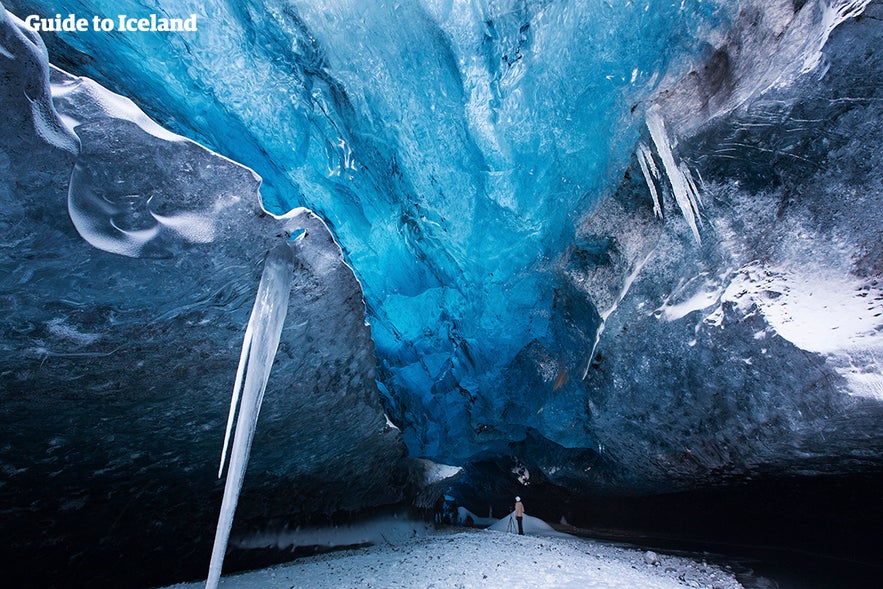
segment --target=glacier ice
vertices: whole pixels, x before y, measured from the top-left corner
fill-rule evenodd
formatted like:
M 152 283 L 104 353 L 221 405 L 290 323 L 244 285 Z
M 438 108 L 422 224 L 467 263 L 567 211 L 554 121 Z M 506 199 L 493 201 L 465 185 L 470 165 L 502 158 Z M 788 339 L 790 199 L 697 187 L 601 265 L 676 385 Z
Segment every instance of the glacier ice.
M 878 367 L 879 286 L 879 215 L 867 205 L 879 197 L 873 163 L 857 171 L 851 162 L 875 152 L 880 115 L 874 92 L 867 89 L 866 46 L 877 37 L 865 22 L 830 42 L 830 66 L 824 77 L 778 89 L 729 116 L 710 121 L 702 131 L 678 143 L 679 155 L 703 173 L 703 242 L 690 246 L 685 239 L 694 232 L 685 220 L 677 233 L 670 217 L 665 228 L 635 231 L 650 221 L 649 211 L 615 221 L 617 242 L 631 241 L 631 264 L 647 260 L 616 312 L 607 318 L 597 351 L 601 358 L 588 375 L 592 428 L 616 462 L 644 461 L 642 477 L 655 470 L 688 480 L 711 472 L 717 482 L 735 476 L 825 473 L 876 469 L 880 429 L 871 425 L 880 416 Z M 633 168 L 644 187 L 628 182 L 579 231 L 591 234 L 608 231 L 615 211 L 645 201 L 648 181 L 656 181 L 639 150 Z M 592 277 L 605 275 L 597 271 L 571 274 L 584 292 L 598 299 Z M 702 418 L 682 420 L 670 417 L 697 410 Z M 660 429 L 680 428 L 675 436 L 659 436 Z M 635 437 L 621 435 L 624 428 L 645 432 Z M 623 263 L 619 280 L 625 283 L 628 265 Z M 859 120 L 862 131 L 852 132 Z
M 572 237 L 572 218 L 609 179 L 614 167 L 600 164 L 610 155 L 625 161 L 640 125 L 627 121 L 629 109 L 645 97 L 667 63 L 694 50 L 699 39 L 692 27 L 715 27 L 725 17 L 704 2 L 688 2 L 693 22 L 684 23 L 679 6 L 663 6 L 649 14 L 636 10 L 597 10 L 591 5 L 428 3 L 370 7 L 341 3 L 244 3 L 237 8 L 217 7 L 184 53 L 177 38 L 164 47 L 139 38 L 109 55 L 107 47 L 78 36 L 63 40 L 106 64 L 80 71 L 102 80 L 132 79 L 126 93 L 146 104 L 156 104 L 183 131 L 253 167 L 265 179 L 264 194 L 271 210 L 307 205 L 328 220 L 366 290 L 376 346 L 386 360 L 382 378 L 408 414 L 392 412 L 393 422 L 428 426 L 402 428 L 414 453 L 441 458 L 452 448 L 463 448 L 463 460 L 478 446 L 449 443 L 470 438 L 480 425 L 463 401 L 498 388 L 499 376 L 525 347 L 554 337 L 548 318 L 554 313 L 553 261 Z M 398 46 L 427 42 L 426 51 L 401 60 Z M 567 371 L 578 375 L 586 363 L 586 349 Z M 206 90 L 195 96 L 180 92 L 189 81 Z M 243 20 L 253 23 L 245 32 L 224 24 Z M 639 32 L 650 28 L 669 33 L 645 38 Z M 592 100 L 585 99 L 591 87 L 605 88 Z M 180 82 L 166 83 L 171 67 Z M 623 39 L 612 31 L 634 31 Z M 600 55 L 585 47 L 604 47 Z
M 149 390 L 156 408 L 172 389 L 193 391 L 175 410 L 139 411 L 145 428 L 200 456 L 216 455 L 218 434 L 185 441 L 172 428 L 220 433 L 225 408 L 204 390 L 230 390 L 264 255 L 305 223 L 277 218 L 296 206 L 315 210 L 327 223 L 321 248 L 335 272 L 316 260 L 301 283 L 298 264 L 274 373 L 306 375 L 286 383 L 270 380 L 239 512 L 237 526 L 301 509 L 288 480 L 305 492 L 334 489 L 318 511 L 364 506 L 366 496 L 399 497 L 390 455 L 401 452 L 398 430 L 411 455 L 465 468 L 457 483 L 473 496 L 493 476 L 517 486 L 509 465 L 517 460 L 531 471 L 531 485 L 547 484 L 574 491 L 656 492 L 752 477 L 875 471 L 880 465 L 880 148 L 879 2 L 844 0 L 633 3 L 429 0 L 396 4 L 251 0 L 234 4 L 200 3 L 200 30 L 188 37 L 45 35 L 50 55 L 74 75 L 49 70 L 38 43 L 31 49 L 32 104 L 4 84 L 2 100 L 23 123 L 20 134 L 0 136 L 0 218 L 19 256 L 5 261 L 5 401 L 43 389 L 53 417 L 90 398 L 70 386 L 113 400 L 124 416 L 131 382 Z M 138 446 L 113 418 L 75 434 L 82 446 L 109 439 L 123 451 L 95 461 L 94 471 L 129 463 Z M 59 461 L 71 444 L 68 424 L 24 411 L 15 440 L 40 439 Z M 358 437 L 332 436 L 322 420 L 330 413 L 378 443 L 367 468 L 357 463 Z M 346 384 L 366 392 L 370 418 L 362 424 L 351 401 L 316 393 Z M 50 1 L 4 1 L 18 15 L 56 10 Z M 2 454 L 10 472 L 66 473 L 49 462 L 23 466 Z M 130 97 L 164 127 L 158 127 L 124 99 L 104 93 L 89 77 Z M 113 1 L 71 2 L 71 11 L 117 11 Z M 200 470 L 176 449 L 156 463 Z M 341 489 L 342 472 L 357 473 L 362 489 L 342 494 Z M 3 47 L 34 41 L 34 35 L 8 29 Z M 174 12 L 179 5 L 162 0 L 132 8 Z M 299 446 L 298 458 L 270 448 L 280 440 Z M 294 343 L 307 341 L 311 361 L 295 361 Z M 145 146 L 141 155 L 127 155 L 112 139 Z M 172 339 L 182 357 L 166 359 L 161 342 Z M 225 155 L 211 157 L 183 134 Z M 123 358 L 138 358 L 131 372 L 120 367 Z M 251 476 L 267 485 L 249 494 Z M 321 349 L 343 355 L 329 364 Z M 84 500 L 72 489 L 65 506 Z M 37 171 L 31 158 L 51 163 Z
M 105 578 L 125 556 L 131 563 L 144 555 L 143 566 L 129 567 L 128 582 L 147 586 L 174 577 L 204 574 L 212 539 L 203 532 L 214 525 L 223 497 L 213 471 L 242 340 L 267 253 L 280 246 L 289 251 L 291 289 L 283 309 L 297 309 L 281 333 L 275 367 L 283 377 L 269 380 L 233 529 L 247 529 L 267 517 L 299 517 L 311 521 L 400 501 L 405 483 L 402 438 L 383 413 L 375 380 L 375 359 L 360 286 L 325 223 L 304 208 L 276 216 L 262 209 L 255 172 L 151 123 L 132 103 L 88 80 L 49 67 L 40 39 L 21 34 L 15 21 L 4 13 L 2 95 L 6 112 L 22 121 L 0 135 L 0 224 L 6 232 L 0 291 L 6 310 L 2 322 L 2 427 L 9 433 L 0 449 L 0 464 L 7 475 L 0 490 L 5 509 L 4 526 L 16 531 L 6 556 L 14 583 L 116 584 L 120 579 Z M 255 393 L 260 349 L 270 355 L 268 339 L 258 336 L 245 389 Z M 160 571 L 146 563 L 169 555 L 163 545 L 181 551 Z M 31 109 L 32 96 L 53 99 L 46 112 Z M 57 546 L 82 546 L 74 556 L 59 554 Z M 187 517 L 181 517 L 181 500 L 187 501 Z M 179 558 L 204 551 L 205 557 Z M 48 120 L 57 132 L 47 135 Z
M 655 180 L 659 178 L 659 172 L 653 160 L 652 155 L 649 149 L 642 141 L 636 148 L 636 154 L 639 164 L 641 170 L 650 193 L 653 204 L 653 210 L 655 215 L 660 218 L 662 217 L 662 211 L 659 193 L 656 187 Z
M 58 35 L 46 40 L 62 54 L 87 53 L 97 60 L 82 63 L 81 71 L 110 82 L 127 79 L 127 93 L 162 113 L 175 127 L 254 166 L 265 180 L 264 193 L 271 209 L 305 204 L 325 216 L 365 289 L 388 408 L 413 453 L 457 463 L 490 446 L 501 452 L 532 428 L 567 446 L 595 446 L 594 428 L 555 425 L 568 413 L 579 423 L 592 398 L 577 381 L 588 372 L 603 344 L 607 316 L 615 315 L 653 251 L 607 229 L 581 236 L 584 215 L 609 215 L 605 204 L 633 150 L 656 213 L 662 217 L 669 197 L 697 240 L 701 234 L 699 190 L 692 173 L 707 174 L 700 160 L 688 152 L 688 139 L 718 121 L 741 113 L 764 96 L 826 72 L 821 52 L 838 25 L 862 13 L 868 2 L 704 2 L 599 8 L 591 4 L 425 2 L 404 6 L 247 2 L 237 7 L 214 6 L 197 36 L 158 44 L 141 37 L 113 49 L 96 38 Z M 213 233 L 212 220 L 181 216 L 178 224 L 148 209 L 134 222 L 138 202 L 122 199 L 107 229 L 129 237 L 145 230 L 197 240 Z M 686 305 L 674 300 L 652 305 L 674 318 L 722 291 L 728 267 L 708 272 L 715 278 Z M 660 230 L 627 202 L 622 211 L 652 237 Z M 405 59 L 398 48 L 419 38 L 426 49 Z
M 5 84 L 3 90 L 3 101 L 9 121 L 20 121 L 22 125 L 21 136 L 31 133 L 46 143 L 64 151 L 75 153 L 79 146 L 78 138 L 63 124 L 52 105 L 52 97 L 46 84 L 50 67 L 45 47 L 37 34 L 24 27 L 20 19 L 3 9 L 0 15 L 0 22 L 3 26 L 0 39 L 1 55 L 4 69 L 16 69 L 27 73 L 27 77 L 21 80 L 21 85 Z M 22 93 L 27 96 L 26 102 L 19 99 Z

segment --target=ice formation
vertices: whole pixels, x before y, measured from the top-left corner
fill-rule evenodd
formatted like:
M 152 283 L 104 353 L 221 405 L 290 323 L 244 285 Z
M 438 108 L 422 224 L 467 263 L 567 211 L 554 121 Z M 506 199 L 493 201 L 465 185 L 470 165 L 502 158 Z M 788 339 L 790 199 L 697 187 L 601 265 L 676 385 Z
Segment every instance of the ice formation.
M 231 456 L 206 585 L 207 589 L 217 587 L 236 508 L 244 479 L 261 405 L 277 350 L 288 308 L 288 301 L 295 263 L 293 251 L 286 243 L 271 250 L 267 258 L 247 328 L 233 393 L 221 461 L 222 470 L 228 446 L 233 418 L 239 408 Z M 243 398 L 239 404 L 240 389 Z
M 764 102 L 770 93 L 797 89 L 783 104 L 799 102 L 804 76 L 821 77 L 827 70 L 821 54 L 837 26 L 862 14 L 868 2 L 688 2 L 677 5 L 606 7 L 579 5 L 439 3 L 428 1 L 393 7 L 332 3 L 320 9 L 310 2 L 245 4 L 240 8 L 218 7 L 193 36 L 173 36 L 165 43 L 133 36 L 123 48 L 84 36 L 51 35 L 50 47 L 94 56 L 80 70 L 109 82 L 125 78 L 128 94 L 160 111 L 176 128 L 246 162 L 262 175 L 267 206 L 278 211 L 305 204 L 327 219 L 364 287 L 381 367 L 379 374 L 390 420 L 400 426 L 412 454 L 459 464 L 487 448 L 504 453 L 533 429 L 556 445 L 596 448 L 600 430 L 583 412 L 594 394 L 578 383 L 603 353 L 610 322 L 654 263 L 652 240 L 633 240 L 628 225 L 608 216 L 605 228 L 590 215 L 607 215 L 618 177 L 632 153 L 654 211 L 672 230 L 679 225 L 665 204 L 669 197 L 700 249 L 720 235 L 694 178 L 715 178 L 716 153 L 737 158 L 738 142 L 701 153 L 692 151 L 691 138 Z M 172 217 L 154 208 L 162 202 L 127 188 L 109 196 L 92 189 L 109 154 L 100 153 L 90 165 L 87 152 L 78 166 L 71 198 L 72 217 L 85 236 L 100 247 L 158 257 L 171 254 L 165 242 L 199 244 L 222 232 L 216 216 L 182 210 Z M 715 279 L 689 302 L 645 303 L 671 319 L 687 319 L 691 305 L 713 305 L 737 265 L 702 270 Z M 78 217 L 113 202 L 102 225 L 86 226 Z M 657 237 L 658 226 L 627 206 L 629 222 Z M 425 50 L 403 60 L 396 47 L 426 39 Z M 132 109 L 124 101 L 100 106 L 107 111 Z M 64 100 L 64 82 L 57 83 L 57 101 Z M 33 12 L 43 4 L 21 2 Z M 220 199 L 217 209 L 238 204 Z M 188 86 L 207 90 L 194 96 Z
M 361 288 L 324 222 L 302 207 L 277 216 L 262 209 L 255 172 L 153 124 L 133 103 L 89 80 L 50 67 L 40 39 L 24 32 L 11 14 L 2 13 L 3 78 L 0 87 L 5 112 L 22 123 L 16 132 L 0 134 L 0 219 L 10 249 L 0 265 L 4 279 L 0 296 L 10 302 L 3 319 L 3 400 L 9 437 L 0 452 L 4 472 L 13 473 L 0 490 L 10 528 L 28 530 L 35 510 L 54 514 L 39 531 L 18 533 L 7 554 L 13 584 L 54 584 L 71 569 L 67 557 L 53 558 L 51 546 L 86 546 L 75 558 L 83 572 L 69 583 L 117 584 L 105 578 L 117 553 L 132 556 L 141 541 L 170 546 L 184 538 L 189 551 L 212 542 L 201 533 L 216 522 L 222 499 L 213 471 L 246 324 L 251 323 L 250 351 L 240 418 L 256 418 L 258 393 L 268 387 L 236 513 L 240 529 L 255 525 L 256 513 L 321 518 L 327 513 L 395 503 L 403 494 L 401 436 L 384 415 L 375 381 L 375 361 Z M 145 564 L 126 583 L 155 584 L 160 575 L 189 575 L 190 559 L 175 559 L 160 570 Z M 242 484 L 248 428 L 237 429 L 230 486 Z M 256 291 L 272 305 L 257 305 L 277 318 L 250 322 L 247 313 Z M 276 348 L 269 333 L 274 330 L 280 342 L 274 365 L 282 376 L 265 382 Z M 328 488 L 307 509 L 295 498 Z M 257 286 L 269 251 L 265 279 L 291 284 Z M 113 521 L 112 530 L 98 530 L 84 521 Z M 297 310 L 283 331 L 280 321 L 289 307 Z M 197 498 L 181 518 L 181 497 Z M 51 108 L 34 110 L 38 98 L 52 99 Z
M 10 439 L 0 458 L 10 477 L 0 496 L 21 519 L 33 503 L 42 513 L 82 513 L 98 504 L 83 488 L 168 510 L 159 497 L 220 496 L 221 489 L 188 482 L 213 473 L 229 391 L 239 389 L 233 367 L 258 332 L 247 316 L 267 253 L 283 243 L 296 250 L 286 327 L 282 330 L 237 514 L 237 525 L 255 526 L 262 518 L 328 516 L 397 501 L 403 495 L 402 454 L 463 467 L 460 486 L 496 475 L 515 484 L 513 460 L 529 469 L 531 485 L 552 484 L 572 492 L 656 492 L 723 483 L 757 475 L 832 475 L 879 470 L 883 448 L 880 391 L 881 95 L 879 3 L 857 0 L 699 1 L 644 3 L 429 0 L 383 3 L 248 0 L 234 4 L 200 3 L 198 31 L 164 36 L 45 34 L 42 41 L 3 14 L 0 97 L 11 133 L 0 134 L 0 219 L 10 254 L 0 261 L 7 312 L 2 321 L 2 393 Z M 3 4 L 18 15 L 55 13 L 57 2 L 12 0 Z M 119 11 L 112 0 L 69 1 L 65 9 L 83 14 Z M 119 527 L 175 534 L 125 511 Z M 160 0 L 131 7 L 176 16 L 180 3 Z M 51 535 L 67 536 L 76 526 L 52 517 Z M 217 514 L 195 513 L 203 529 Z M 316 212 L 287 216 L 301 206 Z
M 653 210 L 655 215 L 660 218 L 662 217 L 662 211 L 659 193 L 656 187 L 655 180 L 659 178 L 659 172 L 653 159 L 649 148 L 643 143 L 639 143 L 636 152 L 640 168 L 650 193 L 653 204 Z
M 646 112 L 646 123 L 661 160 L 675 199 L 696 240 L 701 241 L 699 228 L 701 224 L 700 213 L 700 196 L 688 170 L 677 163 L 670 144 L 670 139 L 666 131 L 659 105 L 655 105 Z M 654 184 L 645 173 L 654 203 L 654 214 L 658 209 L 658 198 Z M 650 157 L 646 149 L 639 151 L 642 171 L 647 167 Z M 655 165 L 651 169 L 655 170 Z

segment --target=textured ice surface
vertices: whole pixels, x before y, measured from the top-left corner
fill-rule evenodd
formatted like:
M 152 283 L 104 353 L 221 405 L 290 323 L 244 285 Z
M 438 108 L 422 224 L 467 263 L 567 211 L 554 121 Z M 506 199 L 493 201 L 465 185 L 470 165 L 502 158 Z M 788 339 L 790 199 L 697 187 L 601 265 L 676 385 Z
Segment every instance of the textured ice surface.
M 4 10 L 0 9 L 0 21 L 2 28 L 0 35 L 0 60 L 4 71 L 17 71 L 25 75 L 7 81 L 1 86 L 7 138 L 27 139 L 32 136 L 63 151 L 74 153 L 78 147 L 77 137 L 64 125 L 52 106 L 52 98 L 47 82 L 50 68 L 45 47 L 37 34 L 24 28 L 18 18 Z M 10 127 L 13 123 L 18 125 L 14 132 Z M 22 94 L 28 99 L 22 101 Z
M 0 136 L 0 225 L 4 232 L 0 290 L 5 309 L 0 325 L 2 428 L 6 433 L 0 451 L 5 530 L 13 531 L 6 558 L 22 568 L 37 557 L 41 564 L 24 584 L 78 583 L 118 584 L 111 576 L 125 554 L 133 584 L 145 584 L 195 563 L 202 575 L 221 498 L 215 471 L 241 344 L 268 252 L 280 245 L 290 252 L 285 279 L 291 282 L 288 321 L 282 324 L 278 354 L 262 335 L 253 352 L 263 345 L 279 376 L 268 383 L 237 515 L 237 525 L 246 530 L 257 519 L 280 517 L 323 518 L 332 513 L 388 504 L 401 498 L 398 465 L 404 451 L 399 432 L 387 424 L 375 382 L 375 360 L 360 286 L 325 224 L 304 208 L 277 217 L 262 210 L 255 173 L 184 138 L 160 130 L 129 102 L 91 82 L 52 70 L 52 85 L 43 47 L 4 19 L 0 89 L 4 112 L 12 114 Z M 32 99 L 59 94 L 49 110 L 32 110 Z M 186 557 L 165 560 L 162 547 L 175 544 Z M 166 562 L 155 571 L 147 562 Z M 19 568 L 9 571 L 15 585 Z
M 642 126 L 642 105 L 670 64 L 699 51 L 711 30 L 727 21 L 730 7 L 707 2 L 663 3 L 651 9 L 594 3 L 529 3 L 414 2 L 393 4 L 270 2 L 190 6 L 201 16 L 199 32 L 162 41 L 146 36 L 131 36 L 124 45 L 109 46 L 96 37 L 59 35 L 46 40 L 61 52 L 90 54 L 101 67 L 83 63 L 78 71 L 118 86 L 177 128 L 255 169 L 264 178 L 267 207 L 280 211 L 303 204 L 327 219 L 364 286 L 381 365 L 380 378 L 391 393 L 391 413 L 414 453 L 457 463 L 484 445 L 474 434 L 504 399 L 510 365 L 539 345 L 549 348 L 563 380 L 584 371 L 590 349 L 581 340 L 594 341 L 593 310 L 571 308 L 560 300 L 553 262 L 572 242 L 574 221 L 599 198 L 626 161 Z M 578 313 L 576 328 L 553 326 L 559 316 Z M 502 442 L 523 437 L 524 428 L 500 429 Z M 113 2 L 96 2 L 83 9 L 98 12 L 119 10 Z M 27 2 L 28 11 L 50 6 Z M 170 12 L 182 9 L 159 3 Z
M 509 2 L 432 1 L 381 3 L 265 0 L 186 6 L 200 15 L 199 33 L 162 38 L 136 34 L 117 44 L 104 35 L 50 35 L 50 50 L 84 73 L 125 92 L 167 125 L 253 167 L 263 178 L 267 207 L 279 212 L 301 204 L 321 213 L 362 282 L 378 356 L 378 377 L 391 422 L 399 426 L 412 454 L 454 465 L 485 457 L 518 457 L 536 480 L 577 489 L 622 485 L 638 491 L 707 484 L 764 471 L 779 474 L 879 469 L 881 438 L 879 390 L 880 204 L 880 4 L 861 1 Z M 219 233 L 213 217 L 170 216 L 123 192 L 103 195 L 88 180 L 114 171 L 95 166 L 85 172 L 74 211 L 111 200 L 106 222 L 83 231 L 95 241 L 164 259 Z M 81 344 L 104 332 L 55 315 L 34 323 Z M 69 3 L 72 10 L 115 12 L 115 2 Z M 12 1 L 18 13 L 55 10 L 48 2 Z M 181 11 L 179 3 L 159 1 L 143 10 Z M 337 446 L 319 430 L 315 450 Z
M 699 133 L 678 143 L 679 156 L 703 177 L 702 244 L 687 244 L 692 226 L 667 214 L 664 227 L 651 219 L 646 176 L 640 151 L 632 167 L 632 178 L 583 225 L 579 233 L 607 236 L 611 260 L 570 273 L 574 283 L 595 300 L 607 295 L 596 285 L 613 277 L 625 285 L 633 268 L 642 267 L 626 295 L 606 321 L 587 380 L 587 416 L 606 456 L 615 463 L 642 462 L 643 475 L 688 479 L 712 475 L 718 482 L 735 475 L 837 472 L 878 468 L 880 453 L 880 333 L 882 325 L 879 245 L 881 236 L 879 151 L 880 139 L 879 68 L 869 62 L 880 31 L 873 24 L 880 7 L 873 5 L 869 17 L 841 26 L 828 43 L 829 66 L 820 82 L 813 76 L 766 94 L 726 117 L 713 120 Z M 678 205 L 663 198 L 663 208 Z

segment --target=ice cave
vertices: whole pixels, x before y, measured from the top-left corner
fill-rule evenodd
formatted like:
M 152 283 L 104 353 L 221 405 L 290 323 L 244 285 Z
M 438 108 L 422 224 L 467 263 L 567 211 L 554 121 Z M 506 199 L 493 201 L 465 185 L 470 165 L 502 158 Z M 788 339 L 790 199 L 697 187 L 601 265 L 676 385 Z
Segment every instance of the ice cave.
M 615 540 L 723 552 L 764 548 L 784 574 L 776 587 L 803 589 L 861 587 L 883 570 L 883 0 L 2 0 L 0 7 L 0 225 L 4 254 L 0 259 L 0 523 L 4 585 L 12 587 L 153 587 L 277 563 L 311 551 L 251 546 L 256 533 L 427 512 L 442 495 L 477 514 L 504 513 L 515 494 L 526 498 L 533 516 Z M 846 561 L 856 580 L 836 571 Z

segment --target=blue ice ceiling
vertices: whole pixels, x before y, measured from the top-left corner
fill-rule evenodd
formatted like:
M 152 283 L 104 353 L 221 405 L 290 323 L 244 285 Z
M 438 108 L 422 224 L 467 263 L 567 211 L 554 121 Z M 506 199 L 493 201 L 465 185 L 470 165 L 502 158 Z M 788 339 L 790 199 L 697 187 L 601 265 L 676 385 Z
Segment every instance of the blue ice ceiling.
M 250 435 L 232 441 L 241 493 L 231 536 L 272 526 L 342 520 L 390 505 L 430 506 L 457 468 L 439 468 L 422 458 L 464 467 L 456 493 L 477 506 L 539 488 L 557 522 L 565 503 L 603 494 L 647 495 L 772 479 L 877 476 L 883 466 L 883 172 L 883 2 L 876 0 L 604 1 L 362 1 L 130 2 L 1 0 L 16 15 L 198 16 L 197 33 L 43 33 L 41 38 L 0 10 L 0 302 L 0 502 L 11 541 L 6 560 L 33 583 L 49 586 L 75 574 L 83 586 L 110 585 L 106 571 L 145 587 L 203 574 L 223 490 L 215 475 L 233 384 L 244 380 L 240 418 L 259 415 L 244 480 Z
M 683 2 L 155 2 L 25 3 L 17 12 L 39 13 L 200 15 L 198 34 L 64 34 L 46 36 L 50 50 L 62 51 L 71 68 L 135 99 L 160 122 L 256 170 L 263 178 L 264 204 L 275 213 L 306 205 L 327 220 L 364 287 L 384 384 L 394 391 L 390 400 L 400 421 L 425 425 L 405 432 L 414 453 L 453 459 L 448 440 L 466 440 L 482 420 L 470 415 L 470 404 L 499 395 L 506 366 L 533 340 L 555 347 L 550 321 L 556 311 L 556 261 L 573 241 L 576 221 L 617 183 L 642 128 L 645 103 L 673 62 L 683 63 L 706 53 L 711 32 L 728 21 L 731 2 Z M 590 349 L 574 352 L 577 363 L 587 361 Z M 596 328 L 590 314 L 584 321 L 587 334 Z
M 874 104 L 853 81 L 830 73 L 822 50 L 835 26 L 862 13 L 867 1 L 770 2 L 660 1 L 467 1 L 27 2 L 12 0 L 7 6 L 19 14 L 198 16 L 199 31 L 191 34 L 107 33 L 45 34 L 53 62 L 130 97 L 160 123 L 260 173 L 265 207 L 278 214 L 305 205 L 325 219 L 362 284 L 378 362 L 378 377 L 390 418 L 401 427 L 411 454 L 458 464 L 484 454 L 514 454 L 539 439 L 544 473 L 582 472 L 599 454 L 641 472 L 645 455 L 659 455 L 647 468 L 664 478 L 686 454 L 704 452 L 698 470 L 777 461 L 781 449 L 768 441 L 800 433 L 786 455 L 814 454 L 819 444 L 801 438 L 828 415 L 841 413 L 842 391 L 871 373 L 869 388 L 878 387 L 879 345 L 864 339 L 861 353 L 835 353 L 794 327 L 815 312 L 802 288 L 815 274 L 844 276 L 828 290 L 878 292 L 876 262 L 860 271 L 858 260 L 877 259 L 871 244 L 879 234 L 872 221 L 856 221 L 847 191 L 833 172 L 821 178 L 817 148 L 850 159 L 839 141 L 850 129 L 840 106 L 838 83 L 857 109 Z M 799 364 L 800 380 L 772 383 L 745 404 L 738 400 L 771 356 Z M 740 435 L 763 447 L 755 459 L 729 450 Z M 769 416 L 781 396 L 794 403 L 779 421 Z M 825 147 L 817 147 L 815 121 L 830 121 Z M 808 395 L 816 370 L 835 385 Z M 818 257 L 813 246 L 834 239 L 838 252 Z M 861 153 L 871 153 L 880 133 L 872 129 Z M 795 193 L 808 210 L 788 209 Z M 758 181 L 753 169 L 774 169 Z M 683 431 L 666 424 L 683 418 Z M 817 211 L 842 204 L 843 212 Z

